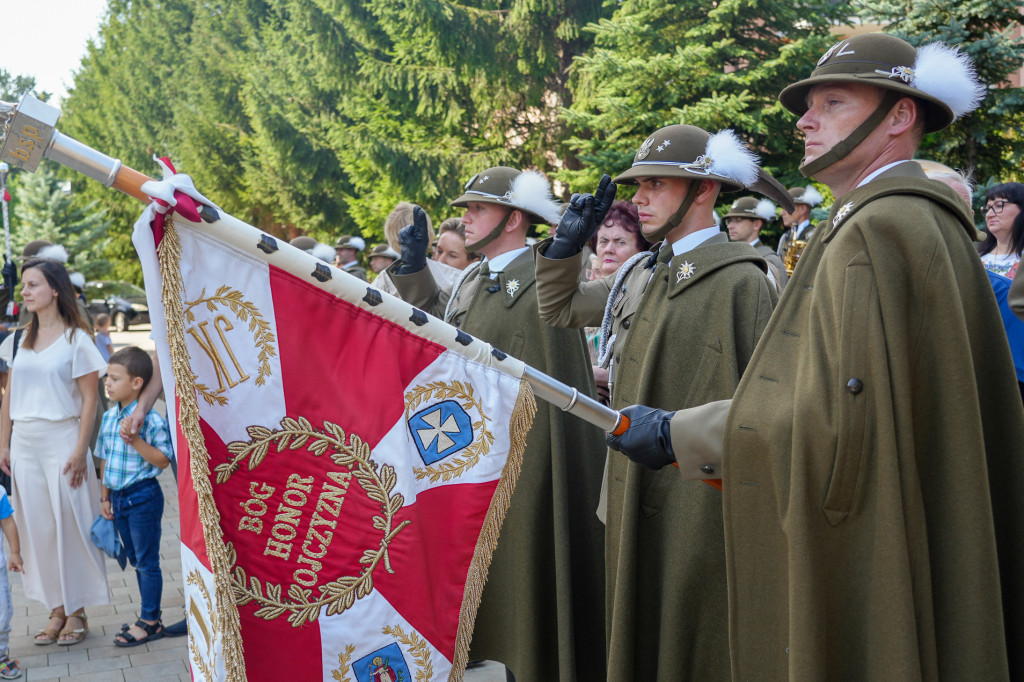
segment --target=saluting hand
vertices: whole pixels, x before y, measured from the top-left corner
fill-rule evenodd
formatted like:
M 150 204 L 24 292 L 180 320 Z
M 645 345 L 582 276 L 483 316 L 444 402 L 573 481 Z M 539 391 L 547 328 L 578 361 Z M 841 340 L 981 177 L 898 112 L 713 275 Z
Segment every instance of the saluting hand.
M 399 242 L 401 246 L 401 263 L 396 269 L 397 273 L 401 275 L 412 274 L 421 270 L 426 266 L 426 258 L 429 245 L 429 236 L 427 226 L 427 215 L 418 205 L 413 208 L 413 224 L 405 226 L 399 233 Z
M 544 256 L 551 259 L 562 259 L 571 257 L 580 252 L 582 248 L 600 227 L 615 197 L 617 186 L 606 173 L 601 179 L 598 187 L 594 194 L 584 193 L 573 193 L 568 207 L 559 221 L 552 244 L 545 251 Z

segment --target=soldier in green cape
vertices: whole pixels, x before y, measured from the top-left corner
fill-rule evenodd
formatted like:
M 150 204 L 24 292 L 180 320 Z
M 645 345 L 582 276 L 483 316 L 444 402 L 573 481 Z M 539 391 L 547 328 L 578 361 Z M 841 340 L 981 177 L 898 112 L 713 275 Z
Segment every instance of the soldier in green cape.
M 626 408 L 634 427 L 608 444 L 649 467 L 674 462 L 686 478 L 722 475 L 729 590 L 732 675 L 734 680 L 1007 680 L 1024 678 L 1024 419 L 1008 346 L 990 285 L 973 246 L 974 227 L 962 200 L 947 185 L 928 179 L 912 158 L 924 134 L 942 129 L 977 106 L 984 93 L 966 56 L 937 42 L 917 49 L 892 35 L 861 34 L 837 43 L 823 55 L 810 77 L 786 88 L 780 97 L 805 135 L 804 173 L 828 185 L 837 199 L 809 244 L 733 398 L 673 413 L 637 406 Z
M 614 274 L 593 282 L 577 283 L 581 247 L 600 224 L 591 206 L 605 204 L 615 189 L 606 175 L 595 195 L 575 195 L 551 243 L 542 245 L 536 264 L 541 315 L 552 325 L 577 327 L 602 323 L 602 361 L 610 368 L 611 405 L 618 407 L 641 401 L 673 410 L 731 396 L 777 300 L 762 257 L 747 243 L 733 242 L 715 225 L 714 208 L 720 192 L 756 187 L 786 201 L 786 190 L 759 169 L 755 157 L 729 129 L 712 135 L 692 125 L 672 125 L 654 132 L 640 146 L 632 166 L 614 180 L 638 184 L 635 198 L 645 238 L 661 244 L 656 253 L 636 254 Z M 685 679 L 718 681 L 729 677 L 724 535 L 720 491 L 705 484 L 686 480 L 673 468 L 653 472 L 610 452 L 607 471 L 606 589 L 609 680 Z
M 548 403 L 541 403 L 527 438 L 521 473 L 494 552 L 474 629 L 469 658 L 498 660 L 510 669 L 518 682 L 604 679 L 603 528 L 594 513 L 600 489 L 603 445 L 600 430 Z M 439 287 L 426 263 L 428 243 L 425 215 L 416 207 L 414 224 L 401 230 L 402 258 L 387 269 L 402 298 L 592 397 L 596 391 L 587 348 L 582 330 L 556 329 L 544 324 L 538 316 L 533 249 L 525 244 L 530 224 L 557 223 L 562 207 L 552 199 L 548 180 L 538 172 L 495 166 L 475 175 L 452 205 L 465 208 L 466 251 L 483 253 L 485 261 L 471 263 L 456 282 L 450 296 Z

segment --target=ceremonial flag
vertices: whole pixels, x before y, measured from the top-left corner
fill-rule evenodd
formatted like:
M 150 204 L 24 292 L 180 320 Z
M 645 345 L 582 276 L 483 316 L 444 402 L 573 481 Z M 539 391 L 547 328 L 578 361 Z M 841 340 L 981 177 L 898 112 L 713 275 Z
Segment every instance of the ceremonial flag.
M 305 680 L 318 679 L 358 682 L 447 680 L 461 677 L 486 569 L 519 471 L 524 440 L 536 407 L 514 359 L 219 211 L 164 220 L 151 204 L 135 226 L 134 241 L 142 261 L 158 353 L 176 437 L 179 468 L 182 551 L 192 670 L 195 679 Z

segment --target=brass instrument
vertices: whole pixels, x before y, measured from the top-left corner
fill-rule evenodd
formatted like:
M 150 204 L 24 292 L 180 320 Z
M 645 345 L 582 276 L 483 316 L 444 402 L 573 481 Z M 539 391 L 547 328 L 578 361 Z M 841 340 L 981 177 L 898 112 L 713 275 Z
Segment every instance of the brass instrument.
M 792 276 L 795 268 L 802 252 L 807 244 L 807 240 L 792 240 L 787 243 L 787 247 L 783 256 L 783 263 L 789 276 Z

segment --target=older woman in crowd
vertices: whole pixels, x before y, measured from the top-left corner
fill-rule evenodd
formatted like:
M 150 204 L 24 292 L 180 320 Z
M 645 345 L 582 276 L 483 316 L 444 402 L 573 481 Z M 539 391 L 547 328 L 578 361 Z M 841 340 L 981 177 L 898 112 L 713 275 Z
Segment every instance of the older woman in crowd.
M 602 225 L 588 244 L 596 256 L 596 261 L 592 270 L 591 279 L 599 279 L 615 272 L 632 256 L 649 248 L 650 244 L 641 234 L 637 207 L 629 201 L 616 201 L 611 206 Z
M 630 202 L 620 200 L 613 203 L 608 212 L 603 223 L 588 244 L 595 255 L 595 262 L 587 277 L 591 279 L 598 279 L 615 273 L 627 261 L 636 254 L 648 250 L 651 244 L 641 235 L 638 208 Z M 598 361 L 601 329 L 597 327 L 589 327 L 585 329 L 593 367 L 594 374 L 600 400 L 607 404 L 609 371 L 607 367 L 600 366 Z
M 1016 273 L 1024 244 L 1024 185 L 1015 181 L 993 186 L 987 193 L 983 214 L 986 224 L 986 238 L 978 247 L 985 269 L 1012 279 Z

